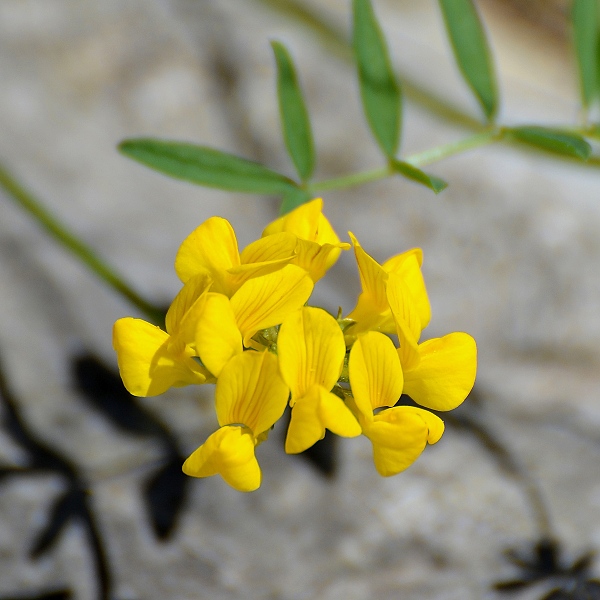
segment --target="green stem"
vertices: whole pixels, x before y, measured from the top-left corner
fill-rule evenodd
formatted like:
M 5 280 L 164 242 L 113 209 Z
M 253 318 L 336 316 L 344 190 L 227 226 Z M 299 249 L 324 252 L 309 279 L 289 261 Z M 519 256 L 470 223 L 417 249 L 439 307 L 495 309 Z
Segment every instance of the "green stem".
M 414 154 L 405 158 L 404 161 L 416 167 L 425 166 L 451 156 L 462 153 L 469 150 L 498 141 L 503 137 L 504 133 L 502 129 L 494 127 L 468 137 L 458 141 L 436 147 L 417 154 Z
M 88 267 L 92 272 L 135 306 L 151 320 L 156 323 L 164 321 L 164 312 L 156 306 L 143 298 L 131 288 L 129 284 L 106 263 L 98 257 L 94 251 L 76 236 L 67 230 L 63 224 L 55 217 L 31 194 L 0 164 L 0 186 L 17 205 L 29 213 L 50 236 Z
M 499 128 L 492 128 L 485 131 L 451 143 L 433 148 L 423 152 L 406 157 L 404 161 L 416 167 L 424 166 L 477 147 L 492 143 L 501 139 L 505 133 Z M 356 173 L 312 183 L 305 186 L 306 191 L 312 193 L 320 193 L 326 191 L 351 187 L 390 177 L 399 174 L 395 170 L 388 167 L 384 167 L 367 171 Z
M 385 178 L 393 174 L 393 171 L 387 167 L 372 170 L 343 176 L 309 184 L 305 186 L 306 191 L 313 193 L 346 188 L 355 186 Z

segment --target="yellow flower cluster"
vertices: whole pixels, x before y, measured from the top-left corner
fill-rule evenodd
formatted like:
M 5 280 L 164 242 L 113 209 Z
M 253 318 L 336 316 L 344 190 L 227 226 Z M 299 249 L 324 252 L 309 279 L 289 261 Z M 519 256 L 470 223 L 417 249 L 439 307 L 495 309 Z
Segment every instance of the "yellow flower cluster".
M 439 417 L 425 409 L 409 406 L 395 406 L 403 392 L 421 406 L 439 411 L 454 409 L 465 399 L 474 384 L 476 369 L 476 344 L 471 336 L 460 332 L 419 343 L 420 336 L 430 319 L 430 306 L 421 272 L 422 252 L 418 248 L 393 257 L 381 265 L 364 251 L 354 236 L 350 233 L 363 289 L 355 308 L 344 318 L 335 318 L 322 309 L 306 305 L 315 284 L 351 244 L 341 242 L 322 212 L 322 199 L 315 199 L 268 225 L 260 238 L 239 252 L 234 231 L 226 219 L 210 217 L 186 238 L 176 255 L 175 270 L 184 285 L 167 312 L 165 331 L 138 318 L 122 318 L 114 324 L 113 341 L 123 382 L 130 393 L 137 396 L 158 395 L 175 386 L 216 382 L 215 405 L 219 428 L 183 463 L 184 473 L 201 478 L 219 473 L 228 484 L 241 491 L 253 491 L 261 485 L 261 473 L 254 450 L 290 405 L 292 414 L 285 443 L 287 453 L 300 453 L 325 436 L 325 429 L 344 437 L 366 436 L 372 443 L 375 466 L 382 476 L 395 475 L 412 464 L 427 445 L 439 441 L 445 427 Z M 397 336 L 399 347 L 394 344 L 390 335 Z

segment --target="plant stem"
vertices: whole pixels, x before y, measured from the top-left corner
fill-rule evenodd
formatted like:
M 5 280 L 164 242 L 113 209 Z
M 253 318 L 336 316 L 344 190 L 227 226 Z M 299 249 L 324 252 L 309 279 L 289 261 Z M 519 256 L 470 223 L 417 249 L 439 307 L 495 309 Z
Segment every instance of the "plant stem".
M 30 214 L 45 231 L 56 241 L 82 262 L 92 272 L 130 302 L 155 323 L 160 323 L 164 318 L 164 311 L 142 297 L 110 266 L 105 262 L 88 246 L 69 230 L 55 217 L 0 164 L 0 186 L 16 204 Z
M 306 185 L 305 189 L 309 192 L 320 192 L 351 187 L 378 180 L 392 175 L 393 171 L 387 167 L 346 175 L 339 177 L 316 182 Z
M 504 134 L 501 128 L 491 128 L 458 141 L 433 148 L 420 153 L 409 156 L 402 160 L 416 167 L 424 166 L 477 147 L 492 143 L 501 139 Z M 326 191 L 351 187 L 397 175 L 397 171 L 388 167 L 371 170 L 316 182 L 306 185 L 304 189 L 311 193 L 320 193 Z
M 458 141 L 432 148 L 423 152 L 406 157 L 404 161 L 416 167 L 425 166 L 443 159 L 466 151 L 481 146 L 489 144 L 501 140 L 504 134 L 502 129 L 494 127 L 468 137 Z

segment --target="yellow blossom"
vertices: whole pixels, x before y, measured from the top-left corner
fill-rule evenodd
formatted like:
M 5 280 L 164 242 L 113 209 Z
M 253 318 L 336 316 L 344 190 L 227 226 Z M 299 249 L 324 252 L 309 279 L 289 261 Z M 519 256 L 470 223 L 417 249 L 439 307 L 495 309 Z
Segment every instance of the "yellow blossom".
M 422 251 L 418 247 L 398 255 L 394 256 L 381 265 L 365 252 L 354 235 L 349 232 L 354 248 L 362 289 L 355 307 L 346 318 L 357 322 L 348 328 L 347 337 L 350 342 L 360 333 L 371 330 L 377 330 L 386 333 L 396 333 L 396 326 L 390 308 L 387 296 L 387 289 L 390 276 L 394 277 L 403 282 L 412 297 L 414 308 L 418 315 L 423 330 L 429 322 L 431 314 L 429 301 L 421 271 L 422 259 Z
M 286 453 L 302 452 L 324 437 L 326 428 L 343 437 L 353 437 L 359 435 L 361 431 L 360 426 L 342 399 L 330 391 L 337 382 L 343 367 L 345 352 L 344 336 L 336 320 L 322 309 L 310 307 L 304 307 L 286 317 L 281 326 L 277 342 L 280 368 L 283 379 L 291 389 L 291 398 L 292 414 L 285 444 Z
M 350 233 L 353 242 L 363 290 L 355 308 L 347 317 L 357 322 L 347 329 L 346 339 L 350 344 L 362 331 L 377 330 L 397 334 L 400 345 L 398 352 L 404 375 L 404 392 L 420 405 L 437 410 L 451 410 L 464 401 L 474 384 L 476 372 L 477 354 L 475 340 L 467 333 L 457 332 L 419 344 L 422 332 L 428 324 L 431 316 L 430 305 L 420 267 L 422 263 L 422 252 L 418 248 L 390 258 L 381 266 L 364 251 L 354 236 Z
M 113 326 L 113 346 L 116 352 L 120 373 L 126 389 L 134 396 L 152 396 L 161 394 L 171 387 L 205 383 L 214 381 L 212 375 L 200 364 L 196 361 L 195 338 L 196 322 L 203 309 L 207 290 L 213 281 L 204 273 L 190 279 L 174 300 L 166 314 L 166 332 L 148 322 L 139 319 L 128 317 L 120 319 Z
M 337 260 L 342 250 L 350 249 L 349 243 L 342 243 L 327 219 L 322 213 L 323 203 L 322 198 L 317 198 L 302 205 L 268 225 L 263 232 L 262 237 L 268 237 L 283 232 L 294 234 L 297 238 L 296 253 L 293 263 L 305 269 L 313 280 L 315 282 L 324 276 L 326 272 Z
M 211 291 L 231 296 L 247 280 L 279 270 L 294 260 L 297 238 L 290 233 L 282 232 L 264 239 L 255 240 L 239 254 L 237 240 L 233 228 L 226 219 L 219 217 L 211 217 L 204 222 L 189 235 L 180 246 L 175 261 L 175 271 L 183 283 L 199 273 L 207 273 L 213 280 Z
M 260 486 L 262 474 L 255 455 L 255 446 L 265 438 L 265 434 L 284 413 L 290 391 L 279 374 L 277 358 L 268 352 L 247 351 L 231 359 L 223 369 L 217 383 L 215 397 L 217 417 L 220 428 L 207 439 L 205 443 L 192 453 L 182 466 L 185 474 L 196 477 L 206 477 L 218 474 L 230 485 L 240 491 L 253 491 Z
M 476 375 L 477 359 L 477 350 L 475 340 L 468 334 L 461 332 L 450 333 L 441 338 L 434 338 L 419 344 L 422 327 L 419 315 L 409 289 L 398 276 L 391 275 L 387 288 L 387 297 L 396 326 L 396 330 L 400 343 L 398 351 L 404 374 L 405 384 L 404 393 L 408 394 L 417 404 L 436 410 L 445 411 L 453 409 L 462 403 L 473 387 Z
M 358 336 L 350 352 L 349 365 L 349 374 L 353 397 L 350 404 L 358 418 L 364 434 L 372 443 L 374 463 L 381 476 L 391 476 L 408 468 L 418 457 L 428 443 L 433 444 L 439 440 L 444 430 L 443 422 L 435 415 L 419 408 L 406 406 L 392 407 L 401 396 L 403 385 L 403 376 L 399 358 L 392 341 L 386 336 L 378 332 L 369 332 Z M 372 411 L 385 408 L 376 414 Z

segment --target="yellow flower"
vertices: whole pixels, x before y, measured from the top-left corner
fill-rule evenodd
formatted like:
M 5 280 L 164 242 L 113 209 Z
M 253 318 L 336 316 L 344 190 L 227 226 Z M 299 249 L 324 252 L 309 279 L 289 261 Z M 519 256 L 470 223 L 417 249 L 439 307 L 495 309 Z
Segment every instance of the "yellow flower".
M 205 274 L 200 274 L 190 279 L 171 304 L 166 316 L 166 332 L 144 320 L 128 317 L 120 319 L 113 326 L 113 346 L 116 352 L 121 376 L 127 390 L 134 396 L 152 396 L 161 394 L 171 387 L 213 382 L 215 378 L 196 360 L 195 339 L 196 322 L 203 309 L 207 290 L 213 281 Z
M 294 265 L 287 265 L 278 271 L 250 279 L 243 284 L 230 299 L 224 295 L 210 292 L 206 295 L 205 304 L 195 331 L 196 349 L 203 363 L 211 373 L 218 377 L 226 363 L 234 356 L 241 353 L 245 347 L 261 347 L 251 339 L 258 331 L 279 325 L 287 316 L 305 304 L 312 292 L 314 284 L 304 270 Z
M 310 307 L 304 307 L 286 317 L 281 326 L 277 342 L 280 370 L 283 378 L 291 390 L 291 399 L 292 413 L 284 449 L 289 453 L 300 453 L 325 436 L 325 428 L 343 437 L 353 437 L 360 434 L 361 428 L 352 413 L 341 398 L 330 392 L 342 372 L 345 353 L 344 337 L 336 320 L 322 309 Z
M 378 472 L 383 476 L 391 476 L 408 468 L 418 457 L 428 443 L 433 444 L 439 440 L 444 430 L 443 422 L 435 415 L 419 408 L 404 406 L 384 409 L 374 415 L 372 411 L 386 407 L 392 407 L 400 397 L 403 387 L 403 374 L 398 355 L 392 341 L 380 332 L 369 332 L 358 336 L 350 352 L 349 365 L 350 382 L 354 399 L 350 403 L 361 425 L 363 433 L 372 442 L 374 463 Z
M 219 429 L 208 438 L 205 443 L 192 453 L 182 466 L 185 474 L 196 477 L 206 477 L 218 474 L 230 485 L 240 491 L 252 491 L 258 488 L 261 482 L 261 471 L 255 455 L 255 447 L 284 412 L 289 396 L 289 390 L 279 374 L 277 357 L 267 352 L 248 351 L 232 358 L 223 369 L 216 385 L 215 402 Z
M 264 239 L 256 240 L 239 253 L 235 232 L 227 220 L 220 217 L 211 217 L 194 230 L 181 245 L 175 258 L 175 271 L 183 283 L 199 273 L 207 273 L 213 280 L 211 291 L 231 296 L 246 280 L 276 271 L 293 261 L 295 255 L 296 237 L 290 233 L 282 232 Z
M 451 410 L 462 403 L 474 385 L 477 361 L 477 351 L 474 339 L 466 333 L 457 332 L 419 344 L 420 337 L 431 317 L 430 305 L 421 271 L 422 253 L 420 249 L 414 249 L 391 258 L 381 266 L 364 251 L 354 236 L 350 233 L 354 246 L 363 291 L 354 310 L 346 317 L 357 322 L 347 329 L 346 339 L 349 344 L 362 332 L 374 330 L 397 334 L 400 345 L 398 352 L 404 376 L 404 390 L 417 404 L 436 410 Z
M 293 234 L 297 237 L 296 256 L 293 263 L 303 268 L 307 271 L 314 282 L 318 281 L 337 260 L 342 250 L 350 249 L 349 243 L 342 243 L 326 218 L 322 213 L 323 205 L 322 199 L 318 198 L 300 206 L 267 226 L 263 232 L 263 237 L 285 232 Z
M 441 338 L 434 338 L 419 344 L 422 325 L 412 297 L 408 288 L 398 276 L 390 275 L 387 291 L 388 302 L 396 325 L 396 330 L 400 343 L 398 353 L 404 374 L 405 385 L 404 390 L 417 404 L 436 410 L 445 411 L 453 409 L 462 403 L 473 387 L 476 375 L 477 359 L 477 350 L 475 340 L 468 334 L 461 332 L 451 333 Z
M 355 308 L 345 317 L 357 322 L 347 329 L 347 337 L 350 342 L 360 333 L 371 330 L 377 330 L 386 333 L 396 333 L 396 325 L 392 316 L 387 296 L 387 290 L 389 278 L 394 277 L 403 282 L 412 298 L 414 308 L 419 318 L 419 324 L 422 329 L 426 327 L 430 320 L 431 313 L 429 301 L 421 271 L 422 259 L 422 251 L 418 248 L 412 249 L 389 259 L 381 265 L 365 252 L 353 234 L 349 232 L 354 248 L 362 289 Z

